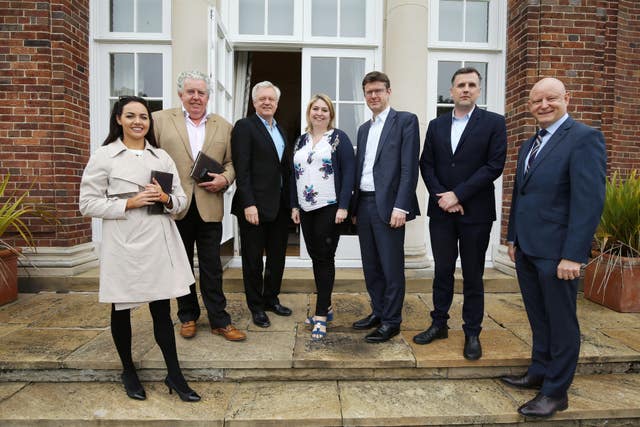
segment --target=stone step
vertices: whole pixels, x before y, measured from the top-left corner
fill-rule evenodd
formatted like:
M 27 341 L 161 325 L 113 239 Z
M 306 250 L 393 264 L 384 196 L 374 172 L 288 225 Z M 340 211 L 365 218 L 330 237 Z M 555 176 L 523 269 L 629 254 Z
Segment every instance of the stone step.
M 242 293 L 229 293 L 227 308 L 238 328 L 247 332 L 246 342 L 230 342 L 209 333 L 207 321 L 201 318 L 197 337 L 187 340 L 177 337 L 177 345 L 180 361 L 187 377 L 194 380 L 250 381 L 297 380 L 397 380 L 491 378 L 509 373 L 522 373 L 529 362 L 531 336 L 520 294 L 486 294 L 484 328 L 482 333 L 483 357 L 473 363 L 462 358 L 464 337 L 461 327 L 462 296 L 456 294 L 450 313 L 450 337 L 424 346 L 414 344 L 411 337 L 428 326 L 431 307 L 431 294 L 407 293 L 403 310 L 402 333 L 387 343 L 375 345 L 364 342 L 365 331 L 352 331 L 351 323 L 369 313 L 369 301 L 365 293 L 334 293 L 335 320 L 330 325 L 326 339 L 321 342 L 313 342 L 303 321 L 315 305 L 314 294 L 283 294 L 280 301 L 294 310 L 291 317 L 281 317 L 270 314 L 272 325 L 267 330 L 253 325 Z M 97 303 L 97 293 L 43 293 L 21 294 L 17 302 L 0 307 L 0 381 L 111 381 L 117 379 L 120 365 L 109 330 L 110 305 Z M 615 313 L 580 297 L 578 307 L 583 336 L 578 370 L 580 374 L 605 373 L 637 373 L 640 369 L 640 313 Z M 152 324 L 147 307 L 140 307 L 132 312 L 133 338 L 133 356 L 144 380 L 157 381 L 164 377 L 164 362 L 153 337 Z M 174 300 L 172 312 L 176 313 Z M 176 335 L 179 327 L 176 319 Z
M 77 275 L 68 277 L 39 276 L 19 277 L 19 291 L 32 293 L 43 291 L 72 292 L 94 292 L 98 290 L 99 276 L 99 269 L 95 268 Z M 311 268 L 286 268 L 284 274 L 282 288 L 282 293 L 310 293 L 315 291 L 315 285 Z M 358 268 L 337 268 L 334 288 L 334 292 L 366 292 L 362 269 Z M 484 275 L 485 291 L 489 293 L 518 293 L 519 289 L 516 278 L 492 268 L 487 268 Z M 407 292 L 432 292 L 433 269 L 405 269 Z M 227 268 L 224 273 L 223 279 L 225 292 L 244 292 L 241 268 Z M 458 270 L 455 275 L 455 292 L 462 293 L 462 272 Z
M 314 426 L 409 425 L 560 426 L 636 426 L 640 424 L 640 374 L 578 375 L 569 391 L 569 408 L 556 414 L 550 421 L 542 423 L 519 416 L 516 408 L 536 395 L 534 391 L 512 389 L 493 379 L 444 380 L 356 381 L 345 380 L 313 381 L 191 382 L 191 386 L 204 398 L 199 403 L 183 403 L 175 394 L 169 395 L 161 382 L 145 382 L 147 401 L 135 401 L 126 397 L 122 386 L 116 382 L 29 383 L 0 383 L 0 424 L 4 426 L 84 426 L 101 425 L 134 426 L 143 425 L 184 426 Z

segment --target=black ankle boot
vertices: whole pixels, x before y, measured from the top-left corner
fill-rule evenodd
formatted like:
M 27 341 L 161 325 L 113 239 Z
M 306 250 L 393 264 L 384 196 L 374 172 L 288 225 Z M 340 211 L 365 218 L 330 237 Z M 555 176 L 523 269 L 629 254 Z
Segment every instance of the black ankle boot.
M 127 396 L 133 399 L 138 400 L 146 400 L 146 394 L 144 389 L 139 379 L 135 370 L 132 371 L 126 370 L 121 374 L 121 380 L 124 385 Z
M 201 398 L 195 391 L 190 388 L 184 379 L 183 379 L 177 383 L 168 376 L 167 375 L 164 382 L 167 387 L 170 395 L 174 389 L 182 401 L 189 402 L 196 402 L 201 400 Z M 178 384 L 182 382 L 184 384 Z

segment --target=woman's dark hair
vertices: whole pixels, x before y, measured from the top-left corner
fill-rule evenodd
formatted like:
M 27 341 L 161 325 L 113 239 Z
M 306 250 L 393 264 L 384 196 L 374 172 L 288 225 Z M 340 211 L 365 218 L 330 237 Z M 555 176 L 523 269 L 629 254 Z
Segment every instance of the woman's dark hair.
M 121 116 L 123 111 L 124 106 L 131 102 L 138 102 L 145 106 L 149 119 L 150 125 L 147 133 L 145 137 L 149 144 L 155 147 L 158 147 L 155 137 L 153 126 L 153 120 L 150 108 L 146 100 L 143 98 L 135 96 L 122 96 L 114 105 L 111 113 L 109 133 L 102 145 L 107 145 L 119 139 L 123 139 L 123 131 L 122 126 L 118 123 L 117 118 Z

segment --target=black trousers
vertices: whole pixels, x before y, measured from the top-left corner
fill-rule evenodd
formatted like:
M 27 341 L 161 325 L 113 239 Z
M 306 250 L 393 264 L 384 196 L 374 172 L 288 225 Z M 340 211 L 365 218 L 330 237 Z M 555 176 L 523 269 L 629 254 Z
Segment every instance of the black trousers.
M 338 207 L 336 203 L 308 212 L 300 210 L 301 227 L 308 252 L 312 260 L 313 270 L 317 293 L 317 297 L 315 313 L 316 316 L 327 316 L 328 310 L 331 305 L 331 296 L 335 279 L 335 254 L 339 239 L 338 227 L 335 223 L 335 218 Z
M 430 313 L 434 324 L 438 326 L 445 326 L 449 317 L 448 312 L 452 303 L 454 291 L 454 273 L 459 250 L 463 276 L 463 289 L 464 299 L 462 316 L 464 322 L 463 329 L 466 335 L 480 335 L 484 311 L 484 292 L 483 279 L 485 256 L 489 241 L 492 222 L 482 223 L 463 223 L 456 217 L 452 216 L 441 219 L 430 219 L 429 226 L 431 243 L 434 257 L 435 267 L 433 285 L 433 296 L 434 310 Z
M 273 221 L 265 221 L 261 219 L 259 225 L 253 225 L 247 222 L 243 214 L 237 217 L 240 230 L 243 278 L 248 308 L 253 312 L 264 311 L 265 307 L 278 304 L 285 261 L 288 233 L 288 226 L 290 219 L 290 211 L 283 202 L 276 217 Z M 266 254 L 266 266 L 263 262 L 263 253 Z
M 176 221 L 192 270 L 194 266 L 194 244 L 197 246 L 200 290 L 211 328 L 225 327 L 231 323 L 230 315 L 226 311 L 226 300 L 223 290 L 222 274 L 223 274 L 220 258 L 220 245 L 222 234 L 222 222 L 204 222 L 200 216 L 194 196 L 187 214 L 182 220 Z M 190 293 L 177 298 L 178 304 L 178 316 L 181 322 L 194 321 L 200 317 L 200 307 L 198 301 L 195 283 L 190 286 Z

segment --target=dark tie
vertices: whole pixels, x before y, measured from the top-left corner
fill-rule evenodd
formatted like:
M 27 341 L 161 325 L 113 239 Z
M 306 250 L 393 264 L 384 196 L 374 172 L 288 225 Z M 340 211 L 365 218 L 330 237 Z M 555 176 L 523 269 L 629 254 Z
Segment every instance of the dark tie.
M 549 132 L 545 129 L 541 129 L 537 132 L 535 140 L 530 151 L 529 157 L 526 166 L 525 171 L 525 175 L 527 174 L 537 155 L 540 149 L 542 142 L 542 138 Z

